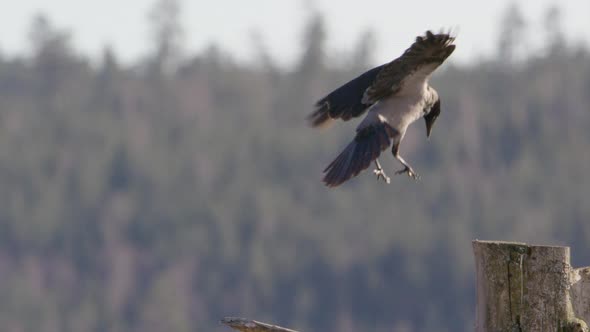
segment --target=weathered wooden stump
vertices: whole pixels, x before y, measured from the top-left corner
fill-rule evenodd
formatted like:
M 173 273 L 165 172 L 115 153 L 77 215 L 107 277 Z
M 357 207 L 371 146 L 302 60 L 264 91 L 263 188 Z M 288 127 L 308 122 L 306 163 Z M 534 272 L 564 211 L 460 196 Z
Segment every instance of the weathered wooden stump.
M 587 321 L 590 321 L 590 268 L 573 269 L 570 264 L 570 247 L 550 246 L 537 246 L 520 243 L 476 241 L 472 242 L 475 257 L 477 292 L 476 321 L 476 332 L 549 331 L 567 332 L 574 331 L 588 331 Z

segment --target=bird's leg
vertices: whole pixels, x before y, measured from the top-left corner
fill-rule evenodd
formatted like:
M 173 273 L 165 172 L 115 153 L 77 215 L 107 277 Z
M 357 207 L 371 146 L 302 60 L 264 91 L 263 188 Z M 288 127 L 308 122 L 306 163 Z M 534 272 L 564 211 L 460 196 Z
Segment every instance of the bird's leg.
M 395 144 L 392 149 L 392 152 L 395 158 L 403 165 L 404 165 L 404 169 L 395 172 L 396 175 L 401 174 L 406 174 L 412 178 L 416 180 L 420 180 L 420 177 L 406 161 L 399 154 L 399 144 Z
M 395 172 L 396 175 L 401 174 L 408 173 L 406 174 L 416 180 L 420 180 L 420 177 L 406 161 L 398 154 L 399 155 L 394 155 L 397 160 L 404 165 L 404 169 Z
M 378 160 L 379 159 L 375 159 L 375 164 L 376 168 L 373 172 L 377 175 L 377 179 L 383 178 L 384 181 L 388 184 L 390 183 L 390 179 L 385 173 Z

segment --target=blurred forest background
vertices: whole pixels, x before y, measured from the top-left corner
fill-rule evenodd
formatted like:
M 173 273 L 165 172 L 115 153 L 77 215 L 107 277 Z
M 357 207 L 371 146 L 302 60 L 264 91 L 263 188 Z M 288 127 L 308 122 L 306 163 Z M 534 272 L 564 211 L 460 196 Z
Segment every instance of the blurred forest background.
M 314 131 L 303 121 L 318 98 L 377 63 L 373 60 L 374 38 L 369 30 L 348 53 L 327 54 L 324 17 L 312 13 L 302 34 L 300 59 L 294 68 L 281 68 L 265 50 L 263 41 L 253 37 L 251 46 L 260 52 L 257 63 L 240 63 L 215 45 L 200 54 L 182 54 L 183 26 L 178 22 L 179 2 L 162 0 L 156 3 L 148 19 L 153 32 L 153 52 L 133 65 L 121 65 L 115 52 L 106 46 L 101 60 L 77 53 L 70 34 L 42 14 L 32 19 L 30 33 L 32 54 L 0 58 L 0 325 L 3 331 L 223 331 L 217 319 L 229 315 L 249 317 L 307 331 L 472 331 L 474 316 L 474 276 L 470 241 L 474 238 L 512 240 L 571 245 L 575 265 L 589 264 L 590 217 L 590 52 L 562 33 L 560 8 L 552 6 L 534 27 L 522 19 L 518 7 L 509 7 L 498 25 L 497 55 L 466 65 L 447 63 L 434 75 L 433 84 L 442 96 L 443 112 L 428 142 L 422 121 L 412 126 L 401 151 L 423 177 L 418 183 L 406 177 L 394 177 L 391 185 L 385 185 L 368 172 L 333 191 L 322 186 L 321 170 L 349 142 L 355 124 L 338 125 L 326 131 Z M 530 34 L 543 34 L 544 48 L 521 56 Z M 387 156 L 381 160 L 390 173 L 399 166 Z

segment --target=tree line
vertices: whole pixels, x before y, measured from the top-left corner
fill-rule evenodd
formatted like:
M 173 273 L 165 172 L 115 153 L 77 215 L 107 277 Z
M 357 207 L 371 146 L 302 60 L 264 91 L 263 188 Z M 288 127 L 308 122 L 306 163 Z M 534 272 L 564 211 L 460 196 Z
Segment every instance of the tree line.
M 474 297 L 471 239 L 496 239 L 572 245 L 577 266 L 590 262 L 584 243 L 590 238 L 588 194 L 590 155 L 585 152 L 590 143 L 590 56 L 584 45 L 576 45 L 562 35 L 559 8 L 549 8 L 546 18 L 546 48 L 521 58 L 517 47 L 527 35 L 517 7 L 507 9 L 496 56 L 466 65 L 445 64 L 432 78 L 445 106 L 428 142 L 421 123 L 411 127 L 401 151 L 423 176 L 420 182 L 396 176 L 388 187 L 366 173 L 334 191 L 321 185 L 321 170 L 349 140 L 354 123 L 314 132 L 304 121 L 316 99 L 373 65 L 373 33 L 367 32 L 349 54 L 328 54 L 324 16 L 311 15 L 303 33 L 302 56 L 293 68 L 281 68 L 262 47 L 258 63 L 244 65 L 215 45 L 198 54 L 181 54 L 183 30 L 178 18 L 180 2 L 165 0 L 157 2 L 149 16 L 154 38 L 153 53 L 134 64 L 122 65 L 113 49 L 106 48 L 99 62 L 77 52 L 68 33 L 43 15 L 34 18 L 30 29 L 31 55 L 0 56 L 0 305 L 0 326 L 9 331 L 219 331 L 218 318 L 229 315 L 252 317 L 303 330 L 362 331 L 467 331 L 472 330 Z M 392 157 L 382 159 L 386 170 L 398 167 Z M 347 60 L 332 65 L 334 57 Z

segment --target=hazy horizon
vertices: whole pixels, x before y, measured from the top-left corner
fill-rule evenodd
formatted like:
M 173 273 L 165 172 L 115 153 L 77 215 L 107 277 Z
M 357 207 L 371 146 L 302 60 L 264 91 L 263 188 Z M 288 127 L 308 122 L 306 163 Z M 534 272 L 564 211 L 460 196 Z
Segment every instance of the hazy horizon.
M 295 0 L 276 2 L 269 0 L 259 0 L 256 5 L 226 1 L 210 3 L 182 1 L 181 19 L 185 32 L 184 48 L 187 55 L 198 53 L 215 43 L 238 61 L 252 61 L 256 56 L 256 50 L 251 46 L 254 35 L 258 35 L 273 58 L 281 65 L 291 65 L 299 56 L 298 50 L 302 37 L 302 29 L 311 14 L 317 12 L 325 16 L 327 33 L 327 50 L 332 53 L 351 50 L 365 31 L 372 30 L 376 37 L 374 62 L 383 62 L 398 56 L 418 34 L 422 34 L 427 29 L 451 28 L 458 32 L 458 47 L 452 60 L 460 63 L 493 56 L 499 33 L 496 28 L 505 9 L 513 2 L 509 0 L 481 3 L 459 0 L 443 2 L 405 3 L 403 9 L 407 14 L 397 15 L 398 9 L 394 3 L 374 0 L 361 3 L 342 4 L 332 0 L 306 1 Z M 98 3 L 84 3 L 68 0 L 45 2 L 38 0 L 24 0 L 17 2 L 8 3 L 0 24 L 0 30 L 12 32 L 0 35 L 0 54 L 12 56 L 29 52 L 29 42 L 27 34 L 34 15 L 44 13 L 57 28 L 71 31 L 73 45 L 77 51 L 94 58 L 99 57 L 107 44 L 113 48 L 121 61 L 125 63 L 134 62 L 150 52 L 150 33 L 147 14 L 156 1 L 140 0 L 130 0 L 123 4 L 108 0 Z M 528 50 L 535 53 L 544 38 L 543 19 L 548 7 L 556 3 L 561 9 L 563 14 L 562 21 L 564 32 L 571 44 L 583 42 L 587 48 L 590 43 L 590 35 L 582 33 L 590 28 L 586 15 L 590 12 L 590 1 L 567 1 L 557 2 L 546 0 L 523 4 L 523 0 L 514 2 L 520 7 L 528 27 L 527 34 Z

